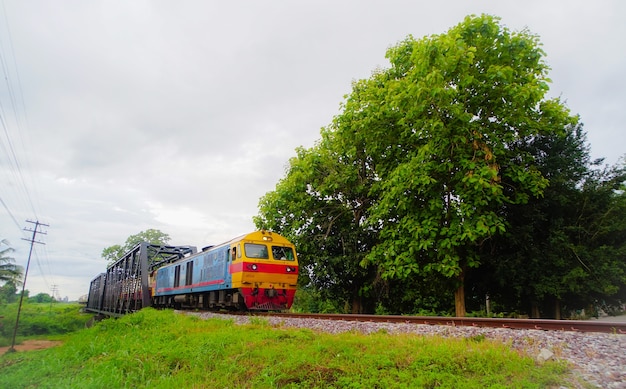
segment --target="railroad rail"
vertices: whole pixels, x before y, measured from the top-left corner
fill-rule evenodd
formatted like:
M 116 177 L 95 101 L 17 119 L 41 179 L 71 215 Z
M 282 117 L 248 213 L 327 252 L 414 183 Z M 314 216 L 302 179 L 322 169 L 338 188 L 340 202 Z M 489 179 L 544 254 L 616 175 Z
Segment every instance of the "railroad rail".
M 596 332 L 618 334 L 626 334 L 626 322 L 604 322 L 585 320 L 568 320 L 534 319 L 492 318 L 468 317 L 446 317 L 412 316 L 375 315 L 355 314 L 319 314 L 297 313 L 278 313 L 266 312 L 264 313 L 255 313 L 255 315 L 297 318 L 306 318 L 328 320 L 339 320 L 348 321 L 405 323 L 431 325 L 464 326 L 516 329 L 528 329 L 552 331 Z

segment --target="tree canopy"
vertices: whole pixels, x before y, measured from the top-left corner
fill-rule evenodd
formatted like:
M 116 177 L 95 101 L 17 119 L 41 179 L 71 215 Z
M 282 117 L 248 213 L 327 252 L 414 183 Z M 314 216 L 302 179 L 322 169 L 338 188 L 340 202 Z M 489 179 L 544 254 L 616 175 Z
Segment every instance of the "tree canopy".
M 367 107 L 374 107 L 384 117 L 392 116 L 394 131 L 372 134 L 379 139 L 386 134 L 391 143 L 381 142 L 388 149 L 396 144 L 408 145 L 401 154 L 390 161 L 380 182 L 381 196 L 374 208 L 371 222 L 381 227 L 380 242 L 368 256 L 368 261 L 379 264 L 385 276 L 403 278 L 413 272 L 424 273 L 435 272 L 456 280 L 456 315 L 465 315 L 463 287 L 466 270 L 479 266 L 481 248 L 485 241 L 506 230 L 506 217 L 499 211 L 503 205 L 527 202 L 529 198 L 539 196 L 548 183 L 537 168 L 534 156 L 524 146 L 534 138 L 543 134 L 558 134 L 577 121 L 558 100 L 544 98 L 548 88 L 547 68 L 537 38 L 525 31 L 515 33 L 500 25 L 495 17 L 470 17 L 446 33 L 417 40 L 409 38 L 387 52 L 392 68 L 376 77 L 387 91 L 383 98 L 366 101 Z M 361 100 L 355 107 L 358 111 L 363 104 Z
M 171 239 L 169 235 L 157 229 L 148 229 L 128 237 L 123 245 L 117 244 L 103 249 L 102 254 L 102 258 L 106 260 L 110 263 L 114 262 L 120 258 L 139 243 L 146 242 L 157 245 L 167 245 Z
M 433 282 L 454 293 L 456 315 L 465 316 L 465 277 L 478 268 L 495 272 L 507 267 L 504 254 L 499 261 L 493 253 L 513 247 L 510 231 L 522 231 L 527 217 L 546 218 L 555 201 L 564 211 L 585 200 L 585 187 L 595 188 L 586 196 L 600 195 L 596 189 L 605 188 L 605 203 L 609 204 L 621 182 L 619 173 L 595 181 L 579 121 L 558 98 L 548 98 L 549 70 L 538 37 L 525 30 L 514 32 L 502 25 L 496 16 L 468 16 L 464 21 L 443 34 L 416 39 L 410 36 L 387 51 L 390 68 L 376 70 L 369 79 L 356 81 L 340 112 L 322 133 L 321 140 L 311 149 L 298 148 L 296 157 L 291 159 L 285 177 L 261 201 L 256 226 L 275 229 L 294 240 L 308 273 L 308 281 L 324 293 L 334 290 L 334 298 L 352 299 L 352 312 L 359 297 L 383 301 L 382 296 L 401 285 L 413 282 Z M 561 253 L 544 267 L 557 266 L 550 280 L 530 292 L 535 299 L 541 295 L 563 296 L 558 282 Z M 568 243 L 563 246 L 568 252 L 583 253 L 572 241 L 576 235 L 563 226 L 552 230 L 554 240 L 562 233 Z M 538 251 L 520 261 L 535 260 Z M 568 282 L 578 279 L 574 270 Z M 518 260 L 519 272 L 525 265 Z

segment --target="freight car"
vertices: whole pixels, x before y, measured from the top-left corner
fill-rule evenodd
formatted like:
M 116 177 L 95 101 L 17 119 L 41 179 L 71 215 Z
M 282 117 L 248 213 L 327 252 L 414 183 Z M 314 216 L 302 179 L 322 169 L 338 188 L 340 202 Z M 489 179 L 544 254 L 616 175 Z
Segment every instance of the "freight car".
M 278 234 L 266 231 L 256 231 L 215 246 L 208 246 L 198 253 L 190 246 L 169 247 L 168 256 L 157 261 L 149 255 L 141 255 L 141 248 L 136 249 L 136 255 L 125 254 L 125 258 L 142 258 L 137 262 L 121 259 L 91 282 L 87 310 L 107 315 L 118 315 L 130 312 L 145 306 L 206 309 L 219 308 L 242 310 L 283 310 L 291 308 L 296 290 L 299 268 L 295 248 L 287 239 Z M 129 271 L 124 269 L 133 266 L 141 271 Z

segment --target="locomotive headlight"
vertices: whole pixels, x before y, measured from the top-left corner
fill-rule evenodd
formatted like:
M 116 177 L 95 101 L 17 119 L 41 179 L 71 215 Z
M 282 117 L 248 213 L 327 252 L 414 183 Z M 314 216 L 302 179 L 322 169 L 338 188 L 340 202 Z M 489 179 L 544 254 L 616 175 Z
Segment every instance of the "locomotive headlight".
M 257 265 L 256 264 L 252 264 L 251 267 L 251 269 L 256 271 L 257 269 Z

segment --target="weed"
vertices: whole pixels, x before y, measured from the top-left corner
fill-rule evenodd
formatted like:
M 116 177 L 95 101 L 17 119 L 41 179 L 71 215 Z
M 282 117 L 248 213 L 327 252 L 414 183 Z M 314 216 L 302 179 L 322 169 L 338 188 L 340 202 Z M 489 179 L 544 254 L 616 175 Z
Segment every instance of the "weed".
M 483 342 L 486 338 L 484 334 L 479 334 L 466 338 L 469 340 L 478 343 Z
M 249 323 L 252 325 L 262 327 L 269 327 L 270 325 L 270 323 L 268 319 L 255 316 L 253 316 L 249 318 Z

